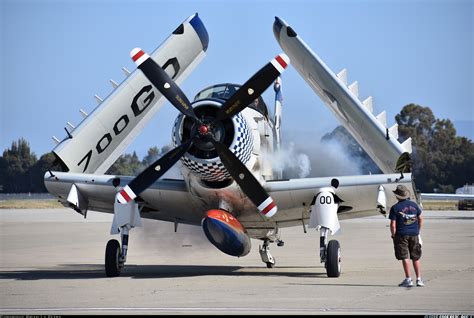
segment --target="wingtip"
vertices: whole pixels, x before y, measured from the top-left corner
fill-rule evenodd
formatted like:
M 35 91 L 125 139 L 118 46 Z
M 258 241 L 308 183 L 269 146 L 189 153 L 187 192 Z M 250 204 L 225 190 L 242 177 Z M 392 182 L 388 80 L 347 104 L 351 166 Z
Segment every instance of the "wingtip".
M 197 12 L 189 21 L 189 22 L 194 29 L 198 36 L 201 42 L 203 49 L 203 51 L 207 51 L 207 50 L 209 43 L 209 35 L 206 28 L 203 23 L 198 14 Z
M 278 41 L 280 40 L 280 36 L 281 28 L 283 27 L 283 23 L 282 23 L 281 19 L 276 16 L 275 15 L 275 20 L 273 24 L 273 29 L 274 35 Z

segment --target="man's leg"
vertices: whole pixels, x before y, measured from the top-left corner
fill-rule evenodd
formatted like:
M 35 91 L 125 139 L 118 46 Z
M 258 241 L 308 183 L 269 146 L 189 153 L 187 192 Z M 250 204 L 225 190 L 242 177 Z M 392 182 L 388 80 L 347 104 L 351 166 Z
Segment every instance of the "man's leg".
M 412 280 L 410 276 L 410 264 L 409 259 L 402 259 L 402 263 L 405 274 L 405 278 L 406 277 L 398 286 L 403 287 L 411 287 L 414 285 Z
M 425 285 L 422 279 L 421 278 L 421 264 L 419 260 L 419 259 L 417 260 L 413 260 L 413 266 L 417 277 L 416 281 L 416 285 L 419 287 L 424 287 Z
M 415 272 L 417 278 L 420 278 L 421 276 L 421 267 L 420 260 L 413 260 L 413 265 Z
M 422 254 L 421 245 L 419 242 L 419 236 L 413 236 L 415 237 L 410 237 L 409 242 L 410 257 L 412 260 L 414 270 L 416 275 L 417 281 L 417 286 L 423 287 L 425 285 L 424 284 L 421 278 L 421 267 L 420 258 Z
M 409 261 L 408 259 L 404 259 L 402 260 L 403 268 L 405 273 L 405 277 L 408 278 L 410 277 L 410 266 Z

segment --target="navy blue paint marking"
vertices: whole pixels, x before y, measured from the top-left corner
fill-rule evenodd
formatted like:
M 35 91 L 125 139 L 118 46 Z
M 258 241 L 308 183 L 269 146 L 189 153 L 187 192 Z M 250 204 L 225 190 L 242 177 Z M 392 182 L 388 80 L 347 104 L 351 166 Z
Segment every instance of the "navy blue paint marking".
M 275 17 L 275 22 L 274 20 L 273 28 L 274 34 L 278 41 L 279 43 L 280 37 L 280 32 L 283 25 L 282 21 L 277 17 Z
M 194 17 L 190 20 L 190 24 L 191 24 L 198 35 L 202 43 L 203 49 L 205 51 L 206 51 L 208 47 L 209 39 L 208 33 L 204 25 L 199 17 L 197 13 L 196 13 Z

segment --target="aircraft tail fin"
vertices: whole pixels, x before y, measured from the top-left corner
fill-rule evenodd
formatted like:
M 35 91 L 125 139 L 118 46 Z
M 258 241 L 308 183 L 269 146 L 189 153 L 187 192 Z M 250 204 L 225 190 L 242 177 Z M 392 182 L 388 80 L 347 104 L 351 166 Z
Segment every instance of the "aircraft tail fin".
M 274 118 L 276 134 L 276 144 L 278 150 L 280 147 L 280 140 L 282 113 L 282 105 L 283 99 L 281 87 L 281 79 L 282 78 L 278 77 L 274 84 L 275 96 L 275 101 Z
M 283 100 L 281 83 L 281 79 L 282 78 L 278 77 L 274 84 L 275 96 L 275 103 L 274 116 L 275 130 L 276 138 L 274 144 L 274 151 L 279 151 L 281 144 L 281 132 L 282 110 Z M 283 176 L 283 169 L 281 168 L 274 172 L 276 173 L 275 177 L 280 180 Z

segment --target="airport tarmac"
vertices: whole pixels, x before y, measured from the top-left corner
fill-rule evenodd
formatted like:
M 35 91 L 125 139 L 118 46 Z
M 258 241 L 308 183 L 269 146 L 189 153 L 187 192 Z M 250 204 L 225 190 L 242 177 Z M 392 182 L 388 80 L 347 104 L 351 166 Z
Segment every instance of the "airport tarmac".
M 425 224 L 422 233 L 423 242 L 422 273 L 426 287 L 401 288 L 397 286 L 404 277 L 401 263 L 394 258 L 388 220 L 380 216 L 341 221 L 342 233 L 332 237 L 340 242 L 342 250 L 342 275 L 338 278 L 327 278 L 323 264 L 319 263 L 319 233 L 311 229 L 305 234 L 302 227 L 281 228 L 284 247 L 271 246 L 272 255 L 276 258 L 276 267 L 270 270 L 261 262 L 258 250 L 258 241 L 252 239 L 252 251 L 246 257 L 236 258 L 223 254 L 208 242 L 200 228 L 180 225 L 174 234 L 174 224 L 145 220 L 144 228 L 132 229 L 127 264 L 120 277 L 107 279 L 104 272 L 104 247 L 110 238 L 111 215 L 90 212 L 86 220 L 70 209 L 48 210 L 0 210 L 0 314 L 18 315 L 107 314 L 371 314 L 474 314 L 474 211 L 425 211 Z

